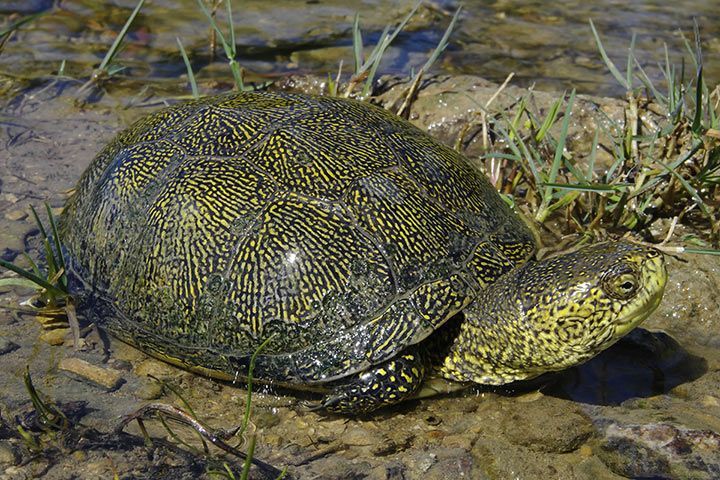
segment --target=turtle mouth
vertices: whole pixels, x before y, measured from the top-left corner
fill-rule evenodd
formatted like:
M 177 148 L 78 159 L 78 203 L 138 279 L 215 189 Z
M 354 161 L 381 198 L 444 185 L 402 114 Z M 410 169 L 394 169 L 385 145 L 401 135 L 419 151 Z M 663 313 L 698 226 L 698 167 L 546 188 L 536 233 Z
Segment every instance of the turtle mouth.
M 668 277 L 665 265 L 662 256 L 658 256 L 647 261 L 643 267 L 641 275 L 643 287 L 633 302 L 625 306 L 626 313 L 618 318 L 616 322 L 616 336 L 619 337 L 627 333 L 647 318 L 650 314 L 654 312 L 660 304 L 663 296 Z

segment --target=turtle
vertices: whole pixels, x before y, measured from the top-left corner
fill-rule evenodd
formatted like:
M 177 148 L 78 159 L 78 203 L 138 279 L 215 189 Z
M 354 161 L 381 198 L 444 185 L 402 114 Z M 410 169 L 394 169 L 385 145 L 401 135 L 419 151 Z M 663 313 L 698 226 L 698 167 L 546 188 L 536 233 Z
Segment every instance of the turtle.
M 364 414 L 410 399 L 475 384 L 502 385 L 579 365 L 607 348 L 645 319 L 660 304 L 667 278 L 663 255 L 654 248 L 617 240 L 598 243 L 564 254 L 538 261 L 536 238 L 521 217 L 466 157 L 385 109 L 363 101 L 280 91 L 233 92 L 171 105 L 136 122 L 102 149 L 84 172 L 59 218 L 59 231 L 68 262 L 68 276 L 82 316 L 144 352 L 191 371 L 227 381 L 254 380 L 300 391 L 319 392 L 316 407 L 340 414 Z

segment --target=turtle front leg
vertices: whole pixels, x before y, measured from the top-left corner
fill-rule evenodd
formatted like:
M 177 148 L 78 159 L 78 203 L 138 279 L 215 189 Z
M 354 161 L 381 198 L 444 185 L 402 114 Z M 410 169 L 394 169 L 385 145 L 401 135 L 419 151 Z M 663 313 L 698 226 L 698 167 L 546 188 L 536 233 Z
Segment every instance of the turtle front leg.
M 320 403 L 319 407 L 333 413 L 350 414 L 363 414 L 404 401 L 413 395 L 421 385 L 425 374 L 424 361 L 415 349 L 410 349 L 391 359 L 371 367 L 358 375 L 350 377 L 349 381 L 336 384 L 333 389 Z

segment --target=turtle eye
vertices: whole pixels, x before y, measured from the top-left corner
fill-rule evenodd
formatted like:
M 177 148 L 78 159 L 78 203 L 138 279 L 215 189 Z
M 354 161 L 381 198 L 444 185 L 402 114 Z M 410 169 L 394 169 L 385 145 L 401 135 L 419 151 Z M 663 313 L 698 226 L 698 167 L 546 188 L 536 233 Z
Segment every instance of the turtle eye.
M 610 279 L 606 284 L 607 288 L 608 294 L 619 299 L 628 299 L 637 291 L 638 283 L 636 275 L 632 272 L 624 272 Z

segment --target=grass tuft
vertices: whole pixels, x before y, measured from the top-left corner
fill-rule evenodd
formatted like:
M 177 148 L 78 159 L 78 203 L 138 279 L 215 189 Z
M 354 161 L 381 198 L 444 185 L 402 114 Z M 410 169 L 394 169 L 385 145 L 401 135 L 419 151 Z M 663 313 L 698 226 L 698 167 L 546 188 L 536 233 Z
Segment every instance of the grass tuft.
M 133 11 L 128 18 L 101 62 L 98 68 L 92 74 L 90 78 L 78 91 L 78 95 L 93 87 L 97 87 L 117 73 L 124 69 L 124 67 L 113 63 L 128 32 L 131 25 L 139 13 L 146 0 L 139 0 Z
M 228 61 L 229 66 L 234 79 L 235 86 L 238 91 L 245 91 L 244 76 L 244 72 L 240 65 L 236 60 L 237 52 L 231 2 L 230 0 L 224 1 L 227 10 L 229 41 L 225 36 L 215 20 L 214 16 L 207 8 L 203 0 L 197 0 L 199 6 L 206 17 L 216 35 L 219 38 Z
M 707 232 L 706 244 L 717 248 L 720 237 L 720 214 L 717 200 L 720 196 L 720 145 L 718 141 L 718 105 L 720 101 L 720 89 L 711 90 L 704 81 L 699 32 L 696 25 L 693 42 L 685 39 L 695 74 L 686 80 L 684 62 L 679 68 L 671 64 L 665 47 L 664 64 L 659 65 L 667 88 L 654 84 L 635 56 L 635 39 L 631 40 L 625 72 L 621 72 L 609 58 L 592 21 L 590 27 L 601 57 L 612 75 L 628 91 L 624 123 L 605 117 L 600 121 L 589 152 L 566 151 L 568 128 L 572 113 L 574 94 L 555 101 L 543 118 L 537 118 L 527 106 L 533 104 L 532 91 L 519 101 L 511 119 L 504 114 L 495 119 L 495 128 L 502 143 L 484 157 L 493 167 L 491 174 L 501 192 L 525 201 L 537 222 L 544 223 L 562 218 L 570 229 L 585 236 L 603 235 L 599 230 L 635 231 L 648 239 L 662 219 L 674 219 L 673 225 L 684 218 Z M 599 172 L 596 155 L 599 148 L 605 148 L 614 159 Z M 600 142 L 601 135 L 610 141 Z

